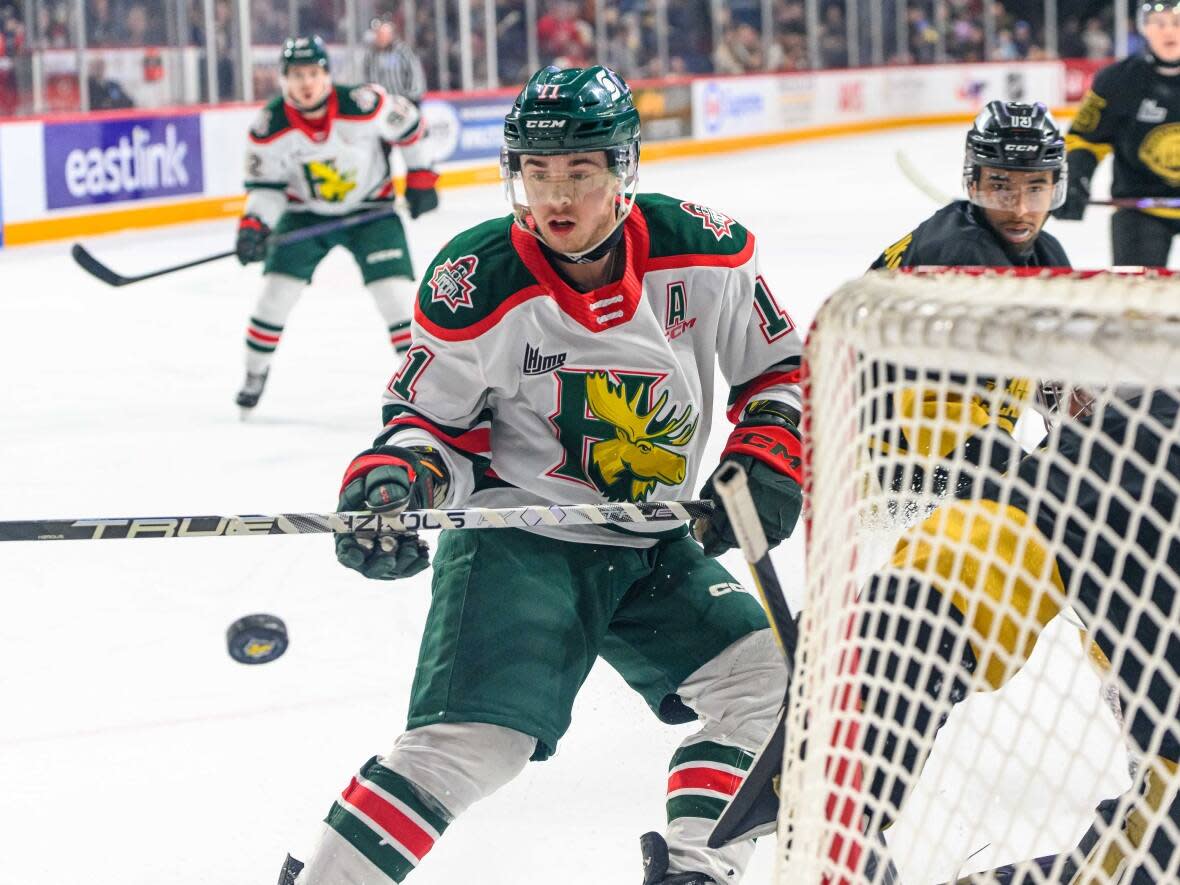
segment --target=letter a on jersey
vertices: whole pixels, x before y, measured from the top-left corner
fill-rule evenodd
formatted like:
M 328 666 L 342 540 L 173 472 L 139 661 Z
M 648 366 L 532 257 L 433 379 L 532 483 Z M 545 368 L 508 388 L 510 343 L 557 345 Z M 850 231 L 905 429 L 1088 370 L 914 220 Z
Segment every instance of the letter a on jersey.
M 684 482 L 687 464 L 684 455 L 674 450 L 690 442 L 697 427 L 690 405 L 678 411 L 675 405 L 664 414 L 668 399 L 667 391 L 662 392 L 652 408 L 647 408 L 653 388 L 664 376 L 621 372 L 562 370 L 553 373 L 558 381 L 558 410 L 550 419 L 565 450 L 563 462 L 547 474 L 588 485 L 613 501 L 645 501 L 659 482 L 673 487 Z

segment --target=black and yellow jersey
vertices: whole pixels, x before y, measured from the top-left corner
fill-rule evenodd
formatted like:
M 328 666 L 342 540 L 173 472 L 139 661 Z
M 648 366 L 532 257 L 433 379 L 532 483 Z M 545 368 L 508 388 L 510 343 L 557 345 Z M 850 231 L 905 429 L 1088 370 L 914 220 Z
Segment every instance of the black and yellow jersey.
M 1121 60 L 1101 70 L 1085 96 L 1065 140 L 1070 175 L 1089 178 L 1099 161 L 1112 151 L 1114 156 L 1112 197 L 1180 197 L 1180 76 L 1161 75 L 1146 57 L 1139 55 Z M 1143 211 L 1164 217 L 1180 217 L 1180 209 L 1151 209 Z
M 872 426 L 888 428 L 870 439 L 870 447 L 878 454 L 912 453 L 915 458 L 896 460 L 890 476 L 881 475 L 882 484 L 899 491 L 902 487 L 941 495 L 946 492 L 968 494 L 973 483 L 973 467 L 983 463 L 1002 473 L 1021 453 L 1011 435 L 1024 405 L 1033 397 L 1033 382 L 1029 379 L 969 378 L 965 375 L 927 371 L 886 363 L 875 363 L 870 384 L 875 388 L 884 385 L 894 392 L 873 404 L 866 418 Z M 1071 263 L 1055 237 L 1042 231 L 1029 251 L 1019 254 L 1009 248 L 972 203 L 960 199 L 939 210 L 910 233 L 883 251 L 870 269 L 892 269 L 924 266 L 1069 267 Z M 938 465 L 930 471 L 921 467 L 933 461 Z
M 1007 245 L 1003 238 L 990 227 L 979 209 L 967 200 L 957 200 L 939 210 L 912 231 L 885 249 L 873 263 L 871 269 L 892 269 L 923 266 L 1050 267 L 1069 267 L 1069 260 L 1057 239 L 1042 229 L 1030 250 L 1019 252 Z

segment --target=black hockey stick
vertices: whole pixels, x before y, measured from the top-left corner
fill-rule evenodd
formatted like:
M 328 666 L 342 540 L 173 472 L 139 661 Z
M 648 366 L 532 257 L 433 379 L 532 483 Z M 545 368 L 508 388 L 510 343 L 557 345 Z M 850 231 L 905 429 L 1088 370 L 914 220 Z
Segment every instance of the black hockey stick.
M 230 250 L 144 274 L 132 276 L 121 275 L 99 261 L 78 242 L 71 247 L 71 255 L 80 267 L 103 282 L 114 287 L 120 287 L 234 256 L 237 250 Z M 397 214 L 395 208 L 391 205 L 371 211 L 331 220 L 277 236 L 271 240 L 271 248 L 298 243 L 319 236 L 357 225 L 364 224 Z
M 715 481 L 715 486 L 725 508 L 739 546 L 749 565 L 756 587 L 785 660 L 789 679 L 794 670 L 794 657 L 798 642 L 798 628 L 792 616 L 769 554 L 769 546 L 748 487 L 746 472 L 734 462 L 726 462 L 718 471 Z
M 741 466 L 730 462 L 721 467 L 715 479 L 715 486 L 729 517 L 735 536 L 748 563 L 758 592 L 783 655 L 787 671 L 786 695 L 774 726 L 736 792 L 719 817 L 707 841 L 709 847 L 715 849 L 735 841 L 774 831 L 779 808 L 778 779 L 781 774 L 785 742 L 785 721 L 790 681 L 794 671 L 794 659 L 798 641 L 798 628 L 791 614 L 769 554 L 769 546 L 748 488 L 746 473 Z
M 714 509 L 711 501 L 658 501 L 654 502 L 572 505 L 531 505 L 503 508 L 426 509 L 406 511 L 396 517 L 367 512 L 307 513 L 231 516 L 220 515 L 0 521 L 0 541 L 89 540 L 104 539 L 179 538 L 369 532 L 381 534 L 410 530 L 529 527 L 658 522 L 682 522 L 708 515 Z

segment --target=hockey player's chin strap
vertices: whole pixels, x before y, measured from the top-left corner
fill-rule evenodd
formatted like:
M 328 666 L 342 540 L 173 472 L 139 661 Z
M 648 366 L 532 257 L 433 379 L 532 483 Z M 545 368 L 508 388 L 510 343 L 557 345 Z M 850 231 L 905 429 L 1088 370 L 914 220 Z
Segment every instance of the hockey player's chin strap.
M 567 264 L 588 264 L 598 260 L 610 253 L 618 244 L 623 235 L 624 223 L 634 205 L 634 196 L 629 200 L 624 196 L 621 201 L 622 209 L 618 214 L 614 227 L 598 243 L 586 250 L 575 253 L 558 252 L 548 245 L 537 229 L 527 207 L 514 203 L 513 212 L 517 225 L 536 238 L 546 253 Z
M 1174 72 L 1180 69 L 1180 58 L 1170 61 L 1163 60 L 1157 57 L 1148 50 L 1145 54 L 1146 59 L 1156 68 L 1168 72 Z
M 598 260 L 611 253 L 622 240 L 624 229 L 622 219 L 598 245 L 587 251 L 573 254 L 561 252 L 553 249 L 542 239 L 538 238 L 542 250 L 545 255 L 567 264 L 588 264 Z

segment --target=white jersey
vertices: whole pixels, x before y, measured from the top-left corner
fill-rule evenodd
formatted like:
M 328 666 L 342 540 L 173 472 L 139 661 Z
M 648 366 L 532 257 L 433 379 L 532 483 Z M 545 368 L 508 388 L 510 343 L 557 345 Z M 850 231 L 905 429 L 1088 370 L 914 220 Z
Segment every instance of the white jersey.
M 279 96 L 268 102 L 250 128 L 245 167 L 245 184 L 248 194 L 246 213 L 255 215 L 272 228 L 286 209 L 332 216 L 348 214 L 372 203 L 387 202 L 395 198 L 388 152 L 396 144 L 410 169 L 430 169 L 431 161 L 423 140 L 424 122 L 416 106 L 404 97 L 390 95 L 377 85 L 332 86 L 324 119 L 309 121 Z
M 759 272 L 754 236 L 732 219 L 700 205 L 654 194 L 641 194 L 624 225 L 626 268 L 621 280 L 584 294 L 572 289 L 553 268 L 537 240 L 506 216 L 457 235 L 431 264 L 420 287 L 409 352 L 387 388 L 380 444 L 439 448 L 452 477 L 447 507 L 690 499 L 716 464 L 701 464 L 713 414 L 716 363 L 730 386 L 728 415 L 736 424 L 751 398 L 776 399 L 798 412 L 801 341 L 791 320 Z M 618 529 L 595 526 L 535 529 L 545 534 L 577 541 L 644 546 L 669 529 L 666 522 Z

